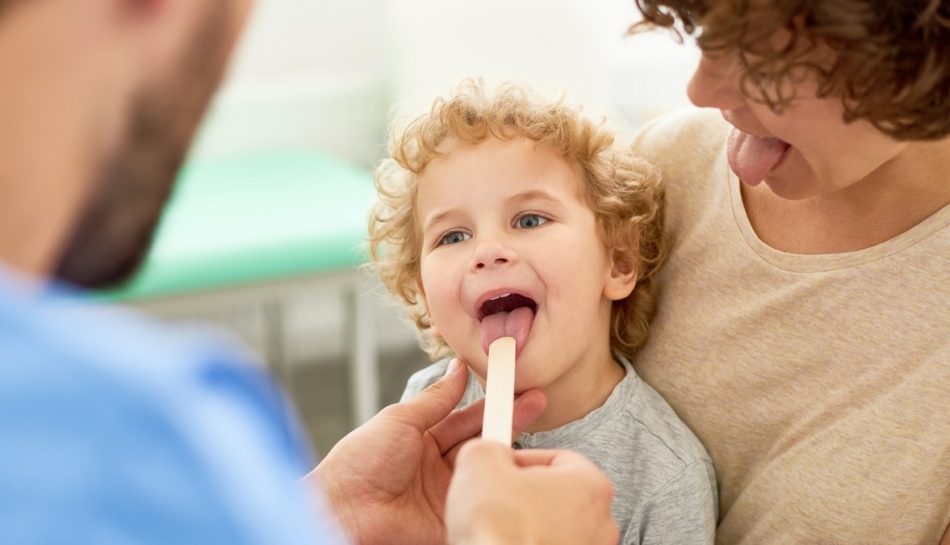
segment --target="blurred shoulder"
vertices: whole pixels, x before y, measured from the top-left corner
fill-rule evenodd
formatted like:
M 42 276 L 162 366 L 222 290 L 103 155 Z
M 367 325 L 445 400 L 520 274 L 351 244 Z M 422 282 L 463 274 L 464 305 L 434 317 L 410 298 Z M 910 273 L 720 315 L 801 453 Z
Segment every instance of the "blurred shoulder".
M 75 294 L 55 292 L 28 297 L 7 290 L 0 305 L 0 350 L 9 364 L 3 370 L 7 384 L 18 383 L 23 392 L 30 391 L 38 399 L 54 402 L 52 392 L 58 391 L 57 399 L 66 400 L 90 397 L 97 403 L 123 407 L 127 410 L 176 420 L 176 427 L 188 429 L 200 424 L 199 414 L 220 403 L 242 410 L 229 413 L 252 417 L 252 423 L 287 433 L 288 405 L 285 397 L 264 366 L 235 340 L 209 327 L 169 325 L 129 309 L 92 303 Z
M 723 197 L 728 197 L 729 169 L 726 152 L 726 142 L 730 126 L 721 116 L 718 110 L 694 108 L 672 112 L 653 121 L 641 129 L 631 143 L 632 149 L 656 168 L 660 174 L 666 197 L 665 229 L 670 234 L 680 237 L 685 226 L 690 225 L 707 212 L 714 202 L 724 205 Z
M 169 326 L 127 309 L 93 304 L 73 293 L 27 293 L 0 280 L 0 427 L 0 436 L 15 447 L 0 454 L 0 503 L 16 498 L 19 511 L 60 520 L 51 542 L 87 526 L 127 525 L 132 535 L 143 537 L 143 542 L 257 542 L 254 537 L 273 532 L 292 543 L 306 541 L 292 535 L 313 536 L 314 522 L 308 521 L 307 496 L 293 484 L 312 464 L 304 434 L 285 396 L 264 367 L 256 364 L 239 345 L 221 334 Z M 31 538 L 53 531 L 25 516 L 16 524 L 16 531 Z
M 638 131 L 631 144 L 634 149 L 649 160 L 659 163 L 675 163 L 678 158 L 708 155 L 716 153 L 723 148 L 730 126 L 722 117 L 718 110 L 691 108 L 675 111 L 651 121 Z
M 708 177 L 716 172 L 716 168 L 725 157 L 725 145 L 730 125 L 724 121 L 717 110 L 692 108 L 673 112 L 656 119 L 642 128 L 633 139 L 631 145 L 635 152 L 658 168 L 666 186 L 688 183 L 698 177 Z

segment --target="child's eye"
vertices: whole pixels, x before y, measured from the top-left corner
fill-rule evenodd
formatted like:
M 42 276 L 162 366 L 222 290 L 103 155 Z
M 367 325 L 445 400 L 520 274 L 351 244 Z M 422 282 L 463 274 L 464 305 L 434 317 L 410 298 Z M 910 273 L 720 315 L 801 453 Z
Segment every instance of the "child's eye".
M 548 221 L 548 219 L 541 216 L 537 214 L 525 214 L 517 219 L 516 224 L 516 228 L 533 228 L 538 226 Z
M 467 233 L 459 231 L 455 231 L 447 234 L 442 237 L 439 241 L 441 245 L 455 244 L 469 239 L 471 238 L 471 235 Z

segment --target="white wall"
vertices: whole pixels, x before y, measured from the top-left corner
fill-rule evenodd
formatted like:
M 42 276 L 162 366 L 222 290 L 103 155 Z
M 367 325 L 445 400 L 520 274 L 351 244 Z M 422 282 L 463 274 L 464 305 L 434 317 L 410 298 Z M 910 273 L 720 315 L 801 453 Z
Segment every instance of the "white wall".
M 211 111 L 193 152 L 196 157 L 220 156 L 252 151 L 282 149 L 310 149 L 326 152 L 369 167 L 381 154 L 388 107 L 385 91 L 387 81 L 384 52 L 388 45 L 388 23 L 384 0 L 259 0 L 231 67 L 229 76 Z
M 515 78 L 546 90 L 563 92 L 593 115 L 608 114 L 614 119 L 635 127 L 665 111 L 685 105 L 685 83 L 698 55 L 693 46 L 676 44 L 665 32 L 624 38 L 624 31 L 638 16 L 631 0 L 259 0 L 227 81 L 212 109 L 193 154 L 198 158 L 272 149 L 312 149 L 327 152 L 368 167 L 382 156 L 386 127 L 393 107 L 404 109 L 426 104 L 462 76 L 483 77 L 489 82 Z
M 524 81 L 544 90 L 568 92 L 572 99 L 598 109 L 606 103 L 606 49 L 596 12 L 587 3 L 574 0 L 454 0 L 449 2 L 437 0 L 392 0 L 390 4 L 393 41 L 392 46 L 392 74 L 396 104 L 428 103 L 432 96 L 445 92 L 449 84 L 463 77 L 483 78 L 490 84 L 506 79 Z
M 525 81 L 546 91 L 563 92 L 593 115 L 607 114 L 637 126 L 663 112 L 686 105 L 685 84 L 698 55 L 694 47 L 676 44 L 666 32 L 624 37 L 628 27 L 640 17 L 632 0 L 453 0 L 390 0 L 391 10 L 394 96 L 398 104 L 411 108 L 446 90 L 450 83 L 462 77 L 483 77 L 489 82 L 505 79 Z

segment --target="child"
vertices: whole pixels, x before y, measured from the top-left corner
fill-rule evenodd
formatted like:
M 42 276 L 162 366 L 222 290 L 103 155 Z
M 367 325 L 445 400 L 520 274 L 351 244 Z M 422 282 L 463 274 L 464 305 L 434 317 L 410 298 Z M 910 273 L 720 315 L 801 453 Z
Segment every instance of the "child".
M 381 200 L 371 214 L 369 241 L 373 258 L 384 285 L 405 303 L 431 356 L 456 354 L 471 367 L 469 384 L 461 406 L 484 397 L 488 345 L 498 337 L 516 338 L 516 392 L 537 388 L 547 394 L 547 409 L 514 444 L 514 448 L 568 448 L 588 456 L 606 472 L 616 488 L 612 512 L 622 532 L 622 543 L 711 543 L 714 538 L 717 494 L 712 462 L 701 444 L 665 401 L 635 374 L 628 360 L 645 341 L 653 304 L 650 281 L 667 248 L 661 233 L 661 191 L 655 171 L 626 148 L 615 146 L 612 134 L 560 102 L 541 101 L 527 90 L 508 84 L 489 96 L 481 84 L 464 82 L 450 98 L 437 100 L 430 111 L 396 132 L 390 146 L 392 158 L 380 166 L 375 177 Z M 411 397 L 442 376 L 448 366 L 448 357 L 412 376 L 403 398 Z

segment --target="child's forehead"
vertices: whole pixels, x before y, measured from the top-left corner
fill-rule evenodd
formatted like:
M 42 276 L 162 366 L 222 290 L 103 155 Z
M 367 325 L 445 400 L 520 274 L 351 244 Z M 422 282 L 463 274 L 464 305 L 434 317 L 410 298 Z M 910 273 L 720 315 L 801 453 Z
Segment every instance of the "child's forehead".
M 467 139 L 451 134 L 447 135 L 439 144 L 436 149 L 442 157 L 448 156 L 454 153 L 487 147 L 521 149 L 525 150 L 542 148 L 554 151 L 551 147 L 520 134 L 512 134 L 500 136 L 490 133 L 482 137 L 475 139 Z
M 466 140 L 456 137 L 446 138 L 437 148 L 438 155 L 432 159 L 420 173 L 419 187 L 432 186 L 459 176 L 466 176 L 472 188 L 502 182 L 513 178 L 524 177 L 541 179 L 553 172 L 563 172 L 571 179 L 578 196 L 586 194 L 583 169 L 575 158 L 549 144 L 518 135 L 502 138 L 492 135 L 478 140 Z M 498 177 L 491 177 L 487 172 L 494 172 Z
M 468 140 L 453 136 L 446 137 L 436 148 L 438 155 L 431 160 L 426 168 L 435 163 L 444 168 L 460 164 L 458 158 L 463 155 L 482 158 L 491 157 L 519 158 L 523 160 L 528 158 L 545 157 L 547 161 L 553 160 L 564 163 L 581 172 L 577 160 L 573 158 L 569 152 L 557 149 L 554 145 L 540 141 L 521 135 L 514 135 L 501 137 L 492 135 L 476 140 Z
M 510 207 L 528 206 L 531 201 L 545 200 L 567 202 L 576 201 L 589 208 L 588 192 L 582 170 L 576 161 L 557 151 L 554 147 L 526 138 L 500 139 L 494 137 L 475 142 L 457 140 L 440 149 L 440 156 L 432 160 L 420 174 L 414 204 L 417 227 L 423 230 L 446 210 L 462 213 L 467 210 L 486 212 L 485 206 L 498 206 L 497 210 L 505 211 Z

